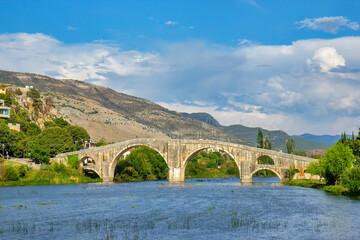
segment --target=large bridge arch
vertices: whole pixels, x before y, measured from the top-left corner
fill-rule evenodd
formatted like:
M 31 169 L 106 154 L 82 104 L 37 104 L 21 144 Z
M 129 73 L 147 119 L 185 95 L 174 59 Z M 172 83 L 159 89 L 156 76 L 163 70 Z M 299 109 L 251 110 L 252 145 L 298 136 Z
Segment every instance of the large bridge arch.
M 169 165 L 166 158 L 166 154 L 158 149 L 154 146 L 152 144 L 142 143 L 136 143 L 128 145 L 127 146 L 120 149 L 113 159 L 111 161 L 108 175 L 114 177 L 115 169 L 118 162 L 121 157 L 128 151 L 133 148 L 144 146 L 148 147 L 154 150 L 159 154 L 160 154 L 166 163 L 169 168 Z
M 223 151 L 227 154 L 232 157 L 238 166 L 240 166 L 239 165 L 236 160 L 232 153 L 229 152 L 229 151 L 222 147 L 218 146 L 210 146 L 206 147 L 202 147 L 192 151 L 191 153 L 186 156 L 185 156 L 184 160 L 182 164 L 182 167 L 185 169 L 191 158 L 197 154 L 198 153 L 204 150 L 211 149 L 218 149 Z
M 241 165 L 236 159 L 233 153 L 230 152 L 225 146 L 219 145 L 211 145 L 210 143 L 210 145 L 198 147 L 198 146 L 195 147 L 193 146 L 190 151 L 189 150 L 187 154 L 185 154 L 184 159 L 181 164 L 181 168 L 180 172 L 182 180 L 184 181 L 186 168 L 189 163 L 189 162 L 191 159 L 193 157 L 198 153 L 205 150 L 209 149 L 213 149 L 217 151 L 222 151 L 229 155 L 235 162 L 238 169 L 240 178 L 241 178 Z

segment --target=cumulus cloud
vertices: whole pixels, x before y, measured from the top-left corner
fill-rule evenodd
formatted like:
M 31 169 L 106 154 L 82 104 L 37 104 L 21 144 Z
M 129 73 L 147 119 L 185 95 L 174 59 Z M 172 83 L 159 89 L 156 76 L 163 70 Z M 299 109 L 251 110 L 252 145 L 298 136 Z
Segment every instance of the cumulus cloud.
M 351 22 L 350 20 L 345 17 L 341 16 L 338 16 L 334 17 L 329 17 L 315 18 L 311 19 L 307 18 L 301 21 L 296 22 L 296 23 L 299 27 L 297 28 L 306 28 L 314 30 L 321 30 L 325 32 L 335 34 L 342 28 L 348 28 L 356 31 L 357 30 L 359 29 L 359 23 L 355 21 Z
M 81 80 L 85 80 L 94 79 L 103 81 L 107 79 L 105 75 L 110 73 L 122 76 L 140 76 L 146 74 L 153 70 L 154 64 L 156 65 L 156 61 L 154 61 L 151 69 L 147 63 L 157 58 L 156 54 L 150 53 L 144 53 L 136 51 L 121 51 L 121 49 L 114 47 L 110 47 L 102 43 L 93 43 L 78 45 L 66 45 L 51 37 L 40 33 L 36 34 L 19 33 L 17 34 L 6 34 L 0 35 L 0 64 L 1 68 L 19 71 L 35 72 L 50 75 L 57 78 L 73 78 Z
M 346 37 L 327 40 L 315 39 L 296 41 L 289 45 L 253 45 L 237 47 L 228 47 L 200 41 L 191 41 L 172 44 L 165 44 L 160 52 L 124 51 L 114 43 L 103 41 L 85 44 L 66 44 L 44 34 L 0 34 L 0 69 L 44 74 L 60 78 L 72 78 L 95 82 L 122 92 L 149 99 L 175 110 L 191 112 L 206 111 L 214 115 L 224 125 L 239 123 L 255 127 L 260 126 L 273 129 L 281 129 L 294 134 L 309 132 L 320 134 L 337 134 L 343 131 L 356 130 L 360 116 L 360 73 L 357 69 L 360 61 L 360 37 Z
M 311 64 L 319 66 L 321 71 L 324 72 L 328 72 L 333 69 L 336 68 L 341 67 L 345 67 L 345 61 L 344 57 L 340 55 L 334 47 L 323 47 L 316 50 L 313 57 L 310 60 L 309 58 L 306 60 L 307 64 Z

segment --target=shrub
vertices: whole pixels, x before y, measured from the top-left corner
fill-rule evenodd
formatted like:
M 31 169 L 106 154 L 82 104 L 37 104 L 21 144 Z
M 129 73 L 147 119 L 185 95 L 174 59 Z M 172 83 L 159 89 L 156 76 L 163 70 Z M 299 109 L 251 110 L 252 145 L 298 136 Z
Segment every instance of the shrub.
M 360 167 L 354 167 L 346 170 L 344 172 L 340 179 L 342 185 L 348 188 L 350 194 L 353 195 L 357 194 L 359 192 L 360 184 Z
M 68 155 L 67 158 L 68 158 L 67 162 L 68 166 L 74 169 L 78 169 L 80 164 L 80 162 L 78 158 L 78 154 L 74 154 L 72 155 Z
M 24 164 L 19 164 L 21 165 L 16 165 L 16 168 L 19 174 L 19 177 L 26 177 L 26 176 L 28 172 L 28 166 Z
M 15 181 L 19 180 L 19 174 L 17 170 L 12 166 L 4 163 L 1 163 L 0 166 L 0 181 Z

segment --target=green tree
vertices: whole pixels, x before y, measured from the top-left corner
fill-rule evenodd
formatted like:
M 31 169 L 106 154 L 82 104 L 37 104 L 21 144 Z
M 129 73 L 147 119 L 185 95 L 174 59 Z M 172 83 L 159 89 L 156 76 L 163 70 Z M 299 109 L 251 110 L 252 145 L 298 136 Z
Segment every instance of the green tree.
M 311 162 L 306 168 L 306 172 L 308 172 L 311 176 L 310 181 L 312 177 L 313 176 L 318 174 L 319 175 L 320 175 L 320 171 L 319 164 L 318 162 Z
M 340 175 L 344 172 L 346 168 L 348 168 L 352 166 L 354 162 L 354 156 L 352 151 L 349 146 L 346 145 L 340 142 L 338 142 L 338 143 L 326 151 L 325 155 L 326 175 L 326 179 L 330 184 L 334 181 L 335 185 L 337 185 Z
M 87 131 L 82 127 L 75 125 L 68 125 L 63 128 L 70 133 L 72 140 L 75 144 L 76 148 L 76 150 L 79 150 L 83 148 L 82 143 L 85 141 L 89 141 L 90 139 L 90 137 Z
M 269 151 L 272 147 L 271 142 L 270 143 L 271 136 L 269 132 L 265 138 L 264 143 L 264 147 L 265 149 L 269 149 Z
M 290 154 L 295 154 L 295 143 L 293 139 L 289 138 L 287 140 L 286 138 L 286 142 L 287 152 Z
M 53 122 L 58 126 L 62 128 L 69 125 L 69 123 L 61 117 L 59 118 L 54 119 L 54 120 Z
M 50 149 L 42 143 L 38 141 L 33 141 L 27 149 L 28 155 L 33 161 L 37 163 L 41 163 L 48 164 L 50 159 Z
M 257 146 L 258 148 L 262 148 L 264 147 L 263 136 L 262 132 L 259 128 L 258 130 L 257 141 Z
M 37 141 L 38 144 L 42 145 L 50 150 L 50 156 L 53 157 L 59 153 L 66 152 L 74 150 L 74 146 L 71 135 L 70 136 L 69 132 L 62 128 L 58 127 L 48 127 L 50 128 L 45 128 L 42 133 L 38 136 Z
M 354 168 L 349 168 L 344 171 L 340 179 L 341 179 L 341 184 L 344 186 L 349 189 L 350 194 L 354 195 L 358 193 L 360 188 L 360 167 L 352 167 Z
M 168 172 L 168 167 L 162 156 L 152 149 L 144 146 L 133 149 L 125 160 L 120 160 L 116 166 L 115 175 L 115 180 L 119 180 L 118 179 L 127 181 L 142 180 L 149 180 L 166 179 Z
M 26 96 L 34 100 L 35 99 L 40 98 L 40 93 L 37 89 L 33 88 L 31 88 L 27 93 L 26 95 L 28 95 Z

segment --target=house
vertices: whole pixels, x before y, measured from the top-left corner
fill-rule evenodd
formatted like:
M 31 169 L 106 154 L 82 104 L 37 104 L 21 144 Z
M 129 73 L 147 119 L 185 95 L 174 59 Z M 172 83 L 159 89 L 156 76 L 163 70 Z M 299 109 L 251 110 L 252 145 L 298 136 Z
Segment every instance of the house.
M 0 94 L 6 94 L 6 88 L 4 87 L 0 87 Z
M 9 118 L 10 118 L 10 109 L 11 109 L 10 107 L 6 107 L 5 105 L 5 101 L 2 99 L 0 99 L 0 119 Z
M 83 148 L 85 149 L 92 148 L 96 147 L 96 141 L 89 140 L 91 141 L 87 141 L 83 142 Z

